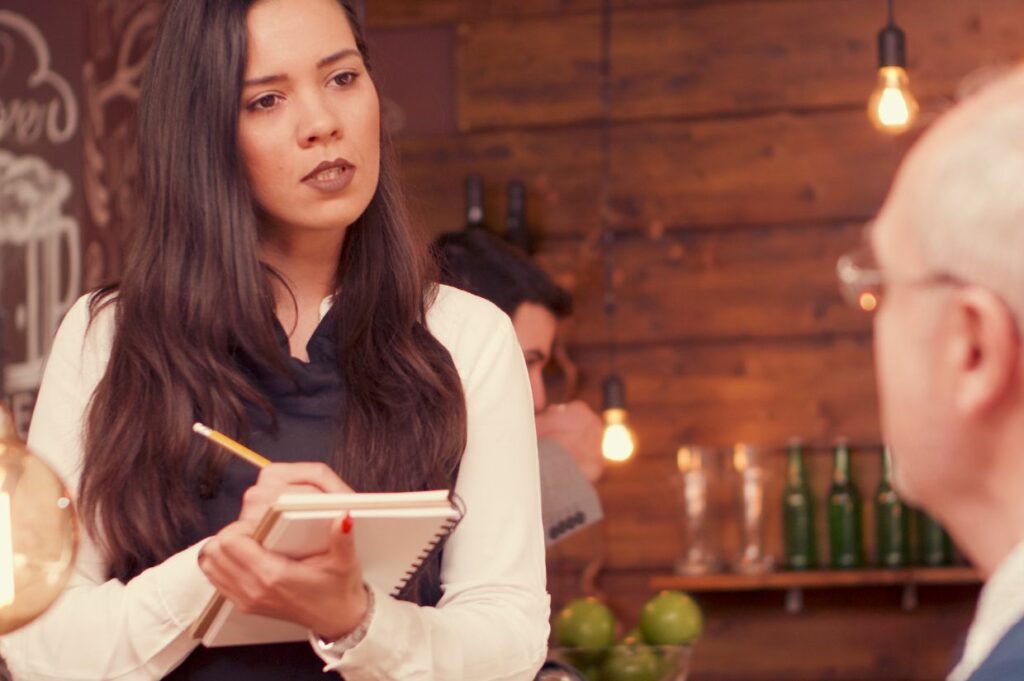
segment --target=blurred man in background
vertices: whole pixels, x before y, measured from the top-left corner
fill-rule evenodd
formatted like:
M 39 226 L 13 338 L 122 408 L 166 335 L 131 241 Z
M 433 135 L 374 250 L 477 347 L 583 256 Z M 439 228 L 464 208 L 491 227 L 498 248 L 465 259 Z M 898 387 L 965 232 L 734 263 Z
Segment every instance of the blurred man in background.
M 1024 68 L 1019 68 L 941 117 L 909 154 L 870 233 L 868 251 L 841 259 L 838 270 L 846 296 L 866 309 L 876 309 L 875 348 L 883 431 L 893 449 L 897 487 L 904 498 L 938 518 L 986 579 L 962 658 L 949 677 L 950 681 L 1024 680 L 1024 342 L 1021 335 L 1024 328 Z
M 548 404 L 542 371 L 551 357 L 558 321 L 571 313 L 572 301 L 569 293 L 557 285 L 526 254 L 483 229 L 470 229 L 441 235 L 433 247 L 441 270 L 441 282 L 467 291 L 491 301 L 509 315 L 524 353 L 533 394 L 537 429 L 542 492 L 542 508 L 546 537 L 549 545 L 602 518 L 598 496 L 592 486 L 604 471 L 601 450 L 602 422 L 590 407 L 578 400 L 562 404 Z

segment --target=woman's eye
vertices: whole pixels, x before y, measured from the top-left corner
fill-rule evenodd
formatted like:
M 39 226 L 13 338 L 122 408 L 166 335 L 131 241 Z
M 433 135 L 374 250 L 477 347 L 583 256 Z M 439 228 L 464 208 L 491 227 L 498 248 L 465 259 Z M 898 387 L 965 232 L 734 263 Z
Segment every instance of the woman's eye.
M 254 100 L 248 107 L 252 110 L 267 110 L 271 108 L 276 104 L 277 96 L 272 94 L 268 94 Z
M 353 72 L 341 72 L 332 77 L 332 82 L 337 85 L 344 86 L 351 84 L 356 78 L 357 74 Z

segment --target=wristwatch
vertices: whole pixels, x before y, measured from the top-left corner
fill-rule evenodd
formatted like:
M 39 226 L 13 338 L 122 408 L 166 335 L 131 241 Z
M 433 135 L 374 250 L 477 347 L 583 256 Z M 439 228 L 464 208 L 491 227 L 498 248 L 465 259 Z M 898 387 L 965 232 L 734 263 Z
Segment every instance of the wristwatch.
M 374 592 L 364 582 L 363 586 L 367 596 L 367 607 L 362 620 L 350 633 L 339 639 L 332 641 L 326 641 L 312 632 L 310 637 L 320 652 L 330 655 L 340 655 L 355 646 L 365 638 L 373 617 L 375 601 Z

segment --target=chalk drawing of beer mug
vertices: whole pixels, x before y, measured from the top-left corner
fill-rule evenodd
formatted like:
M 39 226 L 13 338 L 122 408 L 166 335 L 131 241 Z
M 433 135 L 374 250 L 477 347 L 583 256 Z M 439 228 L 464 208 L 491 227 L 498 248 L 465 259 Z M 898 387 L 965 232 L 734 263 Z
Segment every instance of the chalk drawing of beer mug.
M 11 327 L 18 341 L 14 347 L 24 347 L 24 351 L 9 358 L 6 391 L 12 393 L 33 390 L 38 387 L 50 342 L 63 316 L 79 295 L 81 283 L 81 249 L 79 224 L 73 217 L 64 214 L 62 207 L 71 194 L 71 183 L 66 173 L 53 167 L 37 156 L 17 156 L 0 148 L 0 250 L 3 256 L 0 263 L 21 261 L 16 269 L 24 273 L 24 297 L 15 305 Z M 13 285 L 5 275 L 4 285 Z

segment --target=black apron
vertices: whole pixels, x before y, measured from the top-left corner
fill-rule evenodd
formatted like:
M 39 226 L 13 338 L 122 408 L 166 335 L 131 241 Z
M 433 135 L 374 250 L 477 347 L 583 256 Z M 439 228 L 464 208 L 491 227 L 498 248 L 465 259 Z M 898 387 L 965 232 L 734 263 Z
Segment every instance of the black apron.
M 307 346 L 310 358 L 308 364 L 293 358 L 288 360 L 293 376 L 287 377 L 247 366 L 263 395 L 269 399 L 276 412 L 277 428 L 273 428 L 266 415 L 254 408 L 248 409 L 252 427 L 245 444 L 274 462 L 320 461 L 330 463 L 337 440 L 337 421 L 344 393 L 335 358 L 335 347 L 331 337 L 333 328 L 332 309 L 322 320 Z M 199 646 L 166 679 L 185 681 L 267 681 L 339 678 L 337 673 L 323 673 L 323 661 L 314 653 L 307 641 L 294 643 L 210 648 Z M 238 518 L 244 491 L 257 480 L 258 470 L 250 464 L 232 456 L 214 496 L 200 500 L 204 522 L 185 545 L 190 545 L 217 532 Z M 286 353 L 288 341 L 283 329 L 275 324 L 278 341 Z

